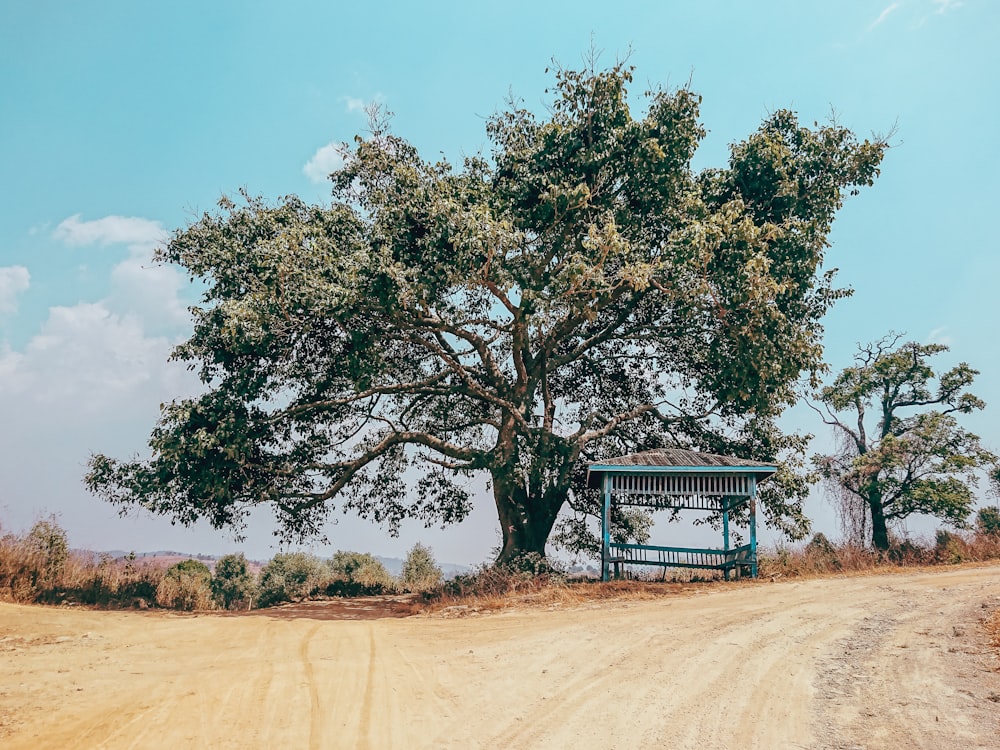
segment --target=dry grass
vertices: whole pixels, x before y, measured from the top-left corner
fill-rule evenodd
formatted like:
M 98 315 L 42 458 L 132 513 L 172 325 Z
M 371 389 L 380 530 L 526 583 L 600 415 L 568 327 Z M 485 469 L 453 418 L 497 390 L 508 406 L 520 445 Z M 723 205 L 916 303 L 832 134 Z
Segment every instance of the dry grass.
M 89 553 L 67 552 L 64 558 L 55 560 L 30 542 L 27 537 L 8 534 L 0 537 L 0 600 L 22 603 L 41 603 L 52 604 L 73 603 L 113 608 L 118 607 L 148 606 L 154 601 L 157 587 L 163 576 L 162 568 L 128 559 L 117 559 Z
M 780 547 L 770 550 L 762 550 L 760 554 L 759 575 L 765 578 L 790 577 L 812 577 L 833 574 L 854 574 L 879 573 L 923 567 L 987 561 L 1000 559 L 1000 537 L 990 535 L 942 531 L 938 532 L 933 541 L 911 540 L 896 541 L 888 552 L 880 552 L 850 544 L 832 545 L 825 541 L 816 545 L 815 541 L 801 548 Z
M 996 652 L 996 656 L 1000 659 L 1000 609 L 997 609 L 984 621 L 983 626 L 990 643 L 990 644 Z
M 589 579 L 570 579 L 554 572 L 535 575 L 485 566 L 471 576 L 462 576 L 425 594 L 422 600 L 413 604 L 415 611 L 455 615 L 523 608 L 549 608 L 583 606 L 593 601 L 654 599 L 673 595 L 688 594 L 714 586 L 754 585 L 748 578 L 724 582 L 720 572 L 710 571 L 644 569 L 638 572 L 628 571 L 630 577 L 605 583 Z M 941 531 L 932 543 L 905 541 L 896 543 L 887 554 L 848 544 L 811 543 L 800 548 L 782 547 L 761 550 L 758 574 L 762 582 L 786 578 L 817 578 L 832 575 L 870 575 L 1000 559 L 1000 537 Z

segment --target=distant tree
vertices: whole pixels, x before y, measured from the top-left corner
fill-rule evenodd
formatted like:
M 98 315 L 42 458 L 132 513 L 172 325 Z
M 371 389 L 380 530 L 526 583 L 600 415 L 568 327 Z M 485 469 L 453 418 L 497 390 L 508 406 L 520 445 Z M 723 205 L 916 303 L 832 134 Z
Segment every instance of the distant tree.
M 978 373 L 964 362 L 937 377 L 928 360 L 949 348 L 941 344 L 899 343 L 901 336 L 892 334 L 875 343 L 860 348 L 853 366 L 845 369 L 817 395 L 824 409 L 817 409 L 826 424 L 833 426 L 842 446 L 838 453 L 814 456 L 815 467 L 841 499 L 842 511 L 858 520 L 853 530 L 866 538 L 869 528 L 871 543 L 878 551 L 890 548 L 889 524 L 917 513 L 932 515 L 962 528 L 976 501 L 972 492 L 981 471 L 996 466 L 997 457 L 982 447 L 977 436 L 959 427 L 953 414 L 966 414 L 984 407 L 984 402 L 966 390 Z
M 397 581 L 379 560 L 371 554 L 346 551 L 337 551 L 330 560 L 329 566 L 332 578 L 329 588 L 330 593 L 349 596 L 379 594 L 396 590 Z
M 333 204 L 309 205 L 291 196 L 272 206 L 257 198 L 230 201 L 175 234 L 158 259 L 184 268 L 205 289 L 192 334 L 172 355 L 200 372 L 205 393 L 166 405 L 150 439 L 152 459 L 125 463 L 97 454 L 90 462 L 87 487 L 117 505 L 142 507 L 188 524 L 204 517 L 217 527 L 242 524 L 255 505 L 268 503 L 292 538 L 318 533 L 336 501 L 395 530 L 404 518 L 451 524 L 469 513 L 468 475 L 487 475 L 503 537 L 498 559 L 543 554 L 557 516 L 570 499 L 581 514 L 594 511 L 581 476 L 587 461 L 665 444 L 794 465 L 803 442 L 780 432 L 774 420 L 793 401 L 800 377 L 821 367 L 821 317 L 842 292 L 821 269 L 834 218 L 846 195 L 875 180 L 886 144 L 882 139 L 861 142 L 838 124 L 806 128 L 790 110 L 776 110 L 746 140 L 733 144 L 725 167 L 696 170 L 691 164 L 705 130 L 699 119 L 700 97 L 689 89 L 648 91 L 644 112 L 628 96 L 633 70 L 623 62 L 603 71 L 593 61 L 582 71 L 555 69 L 554 100 L 540 118 L 515 102 L 487 121 L 492 154 L 467 157 L 459 169 L 444 161 L 426 161 L 377 114 L 333 175 Z M 761 506 L 769 522 L 796 537 L 808 529 L 801 505 L 807 489 L 801 475 L 787 470 L 761 488 Z
M 329 570 L 320 559 L 307 553 L 277 553 L 262 569 L 260 577 L 260 606 L 265 607 L 288 601 L 299 601 L 319 593 L 329 580 Z
M 157 603 L 166 608 L 182 610 L 199 610 L 212 608 L 213 603 L 211 582 L 212 576 L 210 569 L 203 563 L 194 559 L 188 559 L 177 563 L 169 567 L 157 587 L 156 594 Z
M 409 591 L 425 591 L 437 586 L 443 578 L 442 569 L 436 564 L 430 548 L 417 542 L 409 551 L 403 563 L 400 579 L 403 587 Z
M 237 606 L 245 605 L 248 609 L 257 593 L 257 580 L 244 555 L 240 553 L 223 556 L 216 563 L 212 579 L 212 589 L 214 597 L 221 607 L 228 609 Z

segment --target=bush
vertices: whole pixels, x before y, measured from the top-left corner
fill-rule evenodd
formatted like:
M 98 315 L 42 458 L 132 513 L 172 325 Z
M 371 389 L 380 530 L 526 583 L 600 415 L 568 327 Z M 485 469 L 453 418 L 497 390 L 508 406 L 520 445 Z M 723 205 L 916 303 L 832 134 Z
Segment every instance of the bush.
M 1000 508 L 991 506 L 982 508 L 977 512 L 976 521 L 976 528 L 979 533 L 985 536 L 1000 538 Z
M 327 588 L 328 594 L 344 596 L 373 595 L 395 592 L 398 588 L 397 582 L 380 561 L 371 554 L 346 551 L 337 551 L 330 560 L 331 579 Z
M 957 564 L 969 559 L 968 546 L 963 538 L 955 533 L 944 529 L 940 529 L 936 531 L 934 555 L 937 561 L 950 564 Z
M 211 583 L 212 592 L 216 602 L 225 609 L 245 608 L 250 609 L 257 594 L 257 581 L 243 553 L 222 556 L 216 563 Z
M 210 609 L 213 604 L 211 581 L 212 577 L 211 572 L 205 564 L 192 558 L 169 567 L 156 589 L 156 600 L 159 605 L 168 608 L 186 611 Z
M 429 548 L 417 542 L 408 553 L 404 561 L 401 574 L 401 583 L 404 589 L 411 592 L 417 592 L 430 590 L 440 584 L 443 578 L 442 570 L 437 565 Z
M 329 572 L 320 560 L 313 555 L 301 552 L 294 553 L 279 553 L 267 563 L 261 572 L 259 590 L 260 606 L 265 607 L 288 601 L 298 601 L 317 594 L 325 587 L 329 579 Z
M 440 590 L 441 595 L 459 598 L 471 597 L 478 598 L 501 598 L 508 595 L 555 587 L 565 587 L 567 582 L 566 574 L 544 557 L 535 553 L 527 553 L 503 564 L 485 565 L 470 574 L 457 576 L 443 585 Z
M 69 556 L 69 547 L 66 533 L 59 525 L 55 515 L 50 515 L 48 519 L 39 520 L 32 526 L 24 540 L 28 550 L 38 556 L 40 562 L 39 575 L 40 582 L 44 585 L 51 585 L 60 577 Z

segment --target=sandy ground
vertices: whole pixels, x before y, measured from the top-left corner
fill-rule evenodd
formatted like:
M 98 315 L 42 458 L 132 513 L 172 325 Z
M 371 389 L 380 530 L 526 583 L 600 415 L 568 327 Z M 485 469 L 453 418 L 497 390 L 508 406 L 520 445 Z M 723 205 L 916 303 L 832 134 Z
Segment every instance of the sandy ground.
M 1000 606 L 1000 566 L 915 574 L 715 586 L 652 601 L 601 603 L 573 609 L 519 611 L 457 619 L 440 617 L 334 621 L 311 617 L 307 607 L 291 619 L 268 616 L 191 616 L 0 605 L 0 747 L 19 748 L 583 748 L 1000 748 L 1000 661 L 986 646 L 980 621 Z

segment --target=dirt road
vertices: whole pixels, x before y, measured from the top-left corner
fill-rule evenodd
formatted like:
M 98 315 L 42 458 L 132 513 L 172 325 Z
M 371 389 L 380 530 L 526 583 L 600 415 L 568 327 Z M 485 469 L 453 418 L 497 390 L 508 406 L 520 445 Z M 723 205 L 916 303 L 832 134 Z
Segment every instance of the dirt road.
M 425 617 L 363 621 L 278 619 L 262 614 L 237 617 L 100 612 L 0 605 L 0 746 L 7 748 L 574 748 L 1000 748 L 1000 662 L 984 645 L 979 619 L 1000 607 L 1000 566 L 903 575 L 711 586 L 694 593 L 650 601 L 597 604 L 571 610 L 525 611 L 456 619 Z

